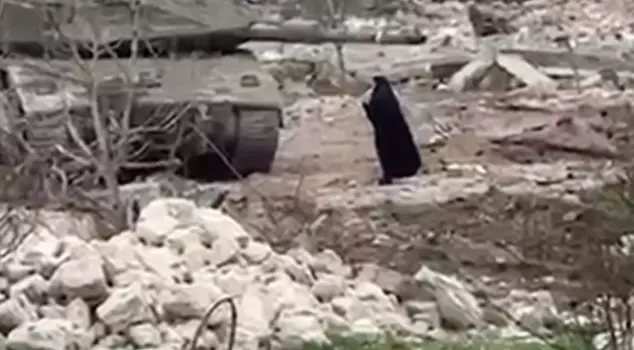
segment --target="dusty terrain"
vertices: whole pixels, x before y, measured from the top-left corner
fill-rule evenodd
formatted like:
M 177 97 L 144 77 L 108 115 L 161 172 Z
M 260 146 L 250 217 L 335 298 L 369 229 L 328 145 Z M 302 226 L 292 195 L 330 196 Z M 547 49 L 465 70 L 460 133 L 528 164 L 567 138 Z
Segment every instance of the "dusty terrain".
M 289 132 L 294 134 L 281 147 L 273 172 L 267 175 L 254 175 L 243 184 L 241 194 L 232 198 L 242 220 L 246 216 L 253 227 L 282 249 L 299 241 L 306 246 L 305 230 L 311 225 L 319 227 L 310 231 L 309 247 L 332 247 L 351 262 L 370 261 L 410 274 L 424 263 L 448 271 L 465 268 L 475 275 L 493 283 L 524 282 L 537 286 L 553 282 L 541 264 L 531 262 L 547 256 L 555 261 L 564 259 L 537 244 L 549 228 L 535 223 L 548 218 L 551 225 L 575 225 L 574 219 L 569 218 L 579 209 L 577 193 L 586 188 L 599 186 L 603 179 L 614 179 L 615 169 L 609 163 L 617 161 L 617 148 L 612 149 L 607 133 L 616 138 L 624 131 L 615 123 L 625 111 L 614 106 L 606 117 L 601 117 L 601 104 L 589 107 L 569 109 L 555 107 L 545 111 L 509 111 L 492 108 L 503 96 L 479 104 L 473 103 L 464 108 L 455 100 L 444 110 L 448 119 L 460 120 L 459 129 L 444 142 L 431 146 L 420 145 L 426 170 L 418 176 L 386 188 L 375 187 L 378 168 L 367 123 L 353 98 L 325 97 L 305 103 L 300 126 Z M 557 122 L 564 117 L 575 117 L 574 130 L 557 130 Z M 491 142 L 509 134 L 515 135 L 517 130 L 523 130 L 517 140 Z M 531 135 L 530 126 L 535 125 L 550 125 L 540 134 Z M 500 130 L 482 127 L 494 121 Z M 564 149 L 566 144 L 579 145 L 579 149 Z M 588 124 L 598 130 L 579 131 Z M 619 106 L 618 99 L 604 104 Z M 466 165 L 460 170 L 454 170 L 458 164 Z M 422 130 L 414 122 L 413 129 Z
M 340 252 L 348 262 L 373 261 L 402 272 L 412 273 L 423 263 L 447 271 L 463 270 L 495 286 L 523 284 L 532 287 L 569 288 L 576 281 L 566 270 L 544 269 L 543 261 L 566 264 L 568 257 L 556 247 L 573 244 L 563 235 L 588 226 L 582 216 L 582 193 L 616 179 L 625 154 L 630 147 L 627 119 L 631 114 L 627 102 L 631 92 L 599 87 L 586 88 L 582 92 L 566 89 L 549 95 L 520 90 L 502 93 L 474 92 L 455 94 L 432 92 L 426 87 L 405 84 L 397 88 L 416 112 L 409 121 L 417 136 L 425 168 L 418 176 L 383 189 L 375 186 L 379 171 L 369 126 L 354 95 L 335 95 L 300 98 L 287 108 L 287 123 L 272 174 L 250 176 L 231 197 L 231 207 L 239 218 L 281 249 L 297 244 L 313 249 L 328 247 Z M 581 6 L 577 3 L 561 4 L 553 20 L 573 36 L 588 41 L 616 32 L 629 36 L 631 23 L 623 14 L 628 9 L 616 1 Z M 407 47 L 375 47 L 347 45 L 347 67 L 398 65 L 402 58 L 423 55 L 426 49 Z M 433 31 L 454 26 L 456 32 L 463 31 L 462 18 L 450 14 L 459 12 L 462 5 L 444 3 L 445 13 L 432 18 L 447 16 Z M 539 2 L 533 1 L 521 12 L 520 25 L 545 13 Z

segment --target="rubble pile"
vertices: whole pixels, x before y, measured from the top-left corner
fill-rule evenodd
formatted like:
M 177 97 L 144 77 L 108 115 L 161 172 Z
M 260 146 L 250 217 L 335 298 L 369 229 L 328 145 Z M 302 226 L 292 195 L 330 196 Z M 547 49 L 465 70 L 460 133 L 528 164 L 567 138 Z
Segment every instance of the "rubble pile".
M 634 52 L 634 36 L 631 23 L 632 4 L 620 0 L 561 2 L 555 11 L 551 0 L 536 0 L 521 2 L 493 2 L 435 1 L 417 0 L 405 2 L 397 1 L 389 16 L 352 11 L 338 24 L 350 31 L 380 32 L 415 27 L 423 31 L 428 39 L 425 44 L 384 46 L 350 43 L 342 45 L 341 58 L 332 44 L 317 45 L 268 43 L 264 42 L 245 44 L 276 78 L 291 102 L 297 97 L 342 93 L 358 96 L 371 76 L 379 71 L 393 82 L 422 92 L 450 90 L 457 93 L 472 90 L 507 91 L 527 87 L 550 91 L 601 86 L 610 90 L 633 87 L 631 57 Z M 315 8 L 301 15 L 290 16 L 286 21 L 315 20 L 309 12 L 321 12 Z
M 442 275 L 424 266 L 411 278 L 370 263 L 355 267 L 347 266 L 335 252 L 326 250 L 313 255 L 298 247 L 280 255 L 267 244 L 254 240 L 235 220 L 218 210 L 197 206 L 187 199 L 162 198 L 153 201 L 143 209 L 135 229 L 124 232 L 107 240 L 86 241 L 64 232 L 53 232 L 43 227 L 26 238 L 21 246 L 3 260 L 0 278 L 0 327 L 9 348 L 48 350 L 141 348 L 146 349 L 180 349 L 191 340 L 204 312 L 216 301 L 226 296 L 232 297 L 238 309 L 236 349 L 256 349 L 266 344 L 278 349 L 293 347 L 308 341 L 328 342 L 328 334 L 380 334 L 386 331 L 405 337 L 442 338 L 454 331 L 493 329 L 520 330 L 510 319 L 518 320 L 527 327 L 537 331 L 558 318 L 551 293 L 516 291 L 491 299 L 481 299 L 486 293 L 453 277 Z M 197 345 L 214 349 L 227 341 L 230 323 L 228 308 L 221 307 L 209 320 Z

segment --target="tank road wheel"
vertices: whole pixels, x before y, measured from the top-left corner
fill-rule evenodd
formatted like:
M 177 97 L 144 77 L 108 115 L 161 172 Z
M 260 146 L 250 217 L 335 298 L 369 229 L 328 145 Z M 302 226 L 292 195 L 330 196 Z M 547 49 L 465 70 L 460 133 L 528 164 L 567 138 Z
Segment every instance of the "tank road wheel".
M 238 107 L 235 114 L 237 130 L 233 151 L 233 156 L 231 160 L 233 166 L 240 174 L 247 175 L 254 172 L 268 173 L 271 169 L 277 151 L 279 140 L 280 116 L 280 112 L 275 110 L 255 109 Z
M 184 162 L 184 166 L 176 173 L 189 178 L 205 182 L 222 181 L 236 178 L 234 171 L 243 177 L 255 172 L 270 172 L 277 150 L 281 117 L 279 111 L 273 110 L 245 108 L 236 106 L 229 103 L 214 104 L 208 112 L 211 118 L 205 121 L 196 121 L 197 125 L 207 137 L 203 139 L 195 138 L 185 142 L 181 147 L 180 157 Z M 218 151 L 226 156 L 233 169 L 229 169 Z M 208 145 L 209 141 L 213 142 L 214 146 Z
M 17 136 L 18 132 L 14 130 L 15 119 L 19 117 L 19 109 L 15 106 L 4 92 L 0 92 L 0 165 L 13 165 L 17 162 L 20 162 L 26 151 L 22 146 Z

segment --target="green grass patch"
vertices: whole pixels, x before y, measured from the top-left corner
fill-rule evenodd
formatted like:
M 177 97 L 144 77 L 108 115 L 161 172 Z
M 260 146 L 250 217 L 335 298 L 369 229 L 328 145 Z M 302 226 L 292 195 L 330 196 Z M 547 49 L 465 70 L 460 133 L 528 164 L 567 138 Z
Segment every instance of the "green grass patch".
M 402 340 L 389 335 L 381 336 L 366 336 L 356 335 L 354 336 L 330 336 L 331 344 L 305 344 L 301 350 L 506 350 L 510 349 L 517 350 L 584 350 L 588 349 L 586 342 L 579 338 L 568 336 L 552 337 L 548 339 L 548 344 L 538 340 L 514 339 L 499 339 L 480 337 L 475 338 L 457 337 L 451 340 L 444 341 L 420 340 Z

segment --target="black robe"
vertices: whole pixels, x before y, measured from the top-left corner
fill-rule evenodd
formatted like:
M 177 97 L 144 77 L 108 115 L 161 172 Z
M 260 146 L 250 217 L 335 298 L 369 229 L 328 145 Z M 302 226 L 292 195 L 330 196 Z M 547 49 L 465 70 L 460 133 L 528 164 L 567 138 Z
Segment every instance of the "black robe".
M 380 184 L 391 184 L 393 179 L 407 177 L 416 174 L 422 165 L 420 155 L 402 111 L 399 101 L 388 80 L 382 76 L 378 76 L 373 78 L 375 83 L 368 102 L 363 103 L 364 110 L 374 129 L 374 135 L 375 147 L 383 174 Z

